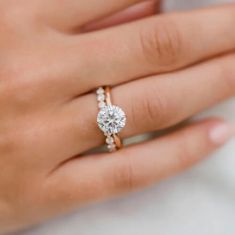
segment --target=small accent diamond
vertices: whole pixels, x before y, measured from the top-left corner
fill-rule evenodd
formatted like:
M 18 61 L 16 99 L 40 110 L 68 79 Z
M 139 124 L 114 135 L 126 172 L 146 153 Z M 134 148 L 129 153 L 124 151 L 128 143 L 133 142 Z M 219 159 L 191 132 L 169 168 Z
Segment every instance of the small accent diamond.
M 116 148 L 115 144 L 111 144 L 107 146 L 110 152 L 111 151 L 115 151 L 116 149 Z
M 104 94 L 100 94 L 97 96 L 97 100 L 100 101 L 104 101 L 105 99 L 105 95 Z
M 105 92 L 103 88 L 102 87 L 98 89 L 96 93 L 98 94 L 96 95 L 104 94 L 104 92 Z
M 106 143 L 109 145 L 113 144 L 114 143 L 114 139 L 110 136 L 109 135 L 106 139 Z

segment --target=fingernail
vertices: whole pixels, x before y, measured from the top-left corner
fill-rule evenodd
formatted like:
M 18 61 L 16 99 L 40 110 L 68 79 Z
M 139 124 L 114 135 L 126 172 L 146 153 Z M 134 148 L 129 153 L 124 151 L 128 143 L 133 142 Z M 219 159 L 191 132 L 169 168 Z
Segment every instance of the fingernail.
M 233 137 L 235 136 L 235 126 L 231 124 L 227 123 L 221 123 L 216 126 L 213 127 L 209 134 L 210 138 L 214 144 L 222 145 L 226 143 L 228 141 Z

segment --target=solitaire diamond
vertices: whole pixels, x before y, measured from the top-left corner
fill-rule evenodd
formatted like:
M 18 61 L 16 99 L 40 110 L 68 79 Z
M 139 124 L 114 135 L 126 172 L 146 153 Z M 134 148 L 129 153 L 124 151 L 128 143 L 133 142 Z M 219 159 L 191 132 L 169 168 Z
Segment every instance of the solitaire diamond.
M 110 105 L 108 105 L 103 108 L 102 108 L 98 114 L 97 118 L 97 122 L 99 127 L 105 134 L 110 135 L 119 133 L 126 123 L 126 118 L 125 114 L 122 109 L 116 106 Z

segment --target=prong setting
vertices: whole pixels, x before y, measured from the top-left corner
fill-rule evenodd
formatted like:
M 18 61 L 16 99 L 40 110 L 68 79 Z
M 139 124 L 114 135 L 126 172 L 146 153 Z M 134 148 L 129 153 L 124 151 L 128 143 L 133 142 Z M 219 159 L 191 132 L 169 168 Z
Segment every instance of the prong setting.
M 98 125 L 101 130 L 108 135 L 117 134 L 123 129 L 126 123 L 126 118 L 125 114 L 123 110 L 117 106 L 112 105 L 108 105 L 101 109 L 99 113 L 98 112 L 97 121 Z
M 106 141 L 107 147 L 110 152 L 116 151 L 117 149 L 121 148 L 122 144 L 120 138 L 118 137 L 118 133 L 125 127 L 126 123 L 126 116 L 124 112 L 120 107 L 111 104 L 110 88 L 108 87 L 104 87 L 106 88 L 101 87 L 96 91 L 99 110 L 100 110 L 97 116 L 97 123 L 100 129 L 104 134 L 106 137 Z

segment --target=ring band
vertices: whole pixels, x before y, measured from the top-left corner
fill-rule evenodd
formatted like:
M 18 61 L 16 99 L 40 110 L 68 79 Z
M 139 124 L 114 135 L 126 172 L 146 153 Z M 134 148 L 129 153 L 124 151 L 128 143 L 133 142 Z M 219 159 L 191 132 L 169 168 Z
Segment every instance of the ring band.
M 104 86 L 106 87 L 101 87 L 97 89 L 96 94 L 97 92 L 97 98 L 99 110 L 99 112 L 97 116 L 97 123 L 99 127 L 102 131 L 106 137 L 106 143 L 109 151 L 112 152 L 118 150 L 122 148 L 122 142 L 118 134 L 124 127 L 126 123 L 126 116 L 123 110 L 117 106 L 116 106 L 112 104 L 111 93 L 111 88 L 108 86 Z

